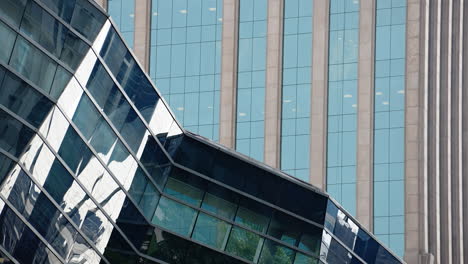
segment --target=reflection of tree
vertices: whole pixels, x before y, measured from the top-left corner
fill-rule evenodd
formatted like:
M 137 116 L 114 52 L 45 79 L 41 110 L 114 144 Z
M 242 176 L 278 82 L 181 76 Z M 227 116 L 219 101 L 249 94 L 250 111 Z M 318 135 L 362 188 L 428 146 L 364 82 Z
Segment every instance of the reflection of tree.
M 273 242 L 267 241 L 264 246 L 262 252 L 261 257 L 259 263 L 264 264 L 274 263 L 277 264 L 288 264 L 292 263 L 292 259 L 294 255 L 294 251 L 290 249 L 283 247 L 275 245 Z
M 240 257 L 253 261 L 260 241 L 260 237 L 253 233 L 252 233 L 236 227 L 232 229 L 230 238 L 226 249 L 228 252 Z

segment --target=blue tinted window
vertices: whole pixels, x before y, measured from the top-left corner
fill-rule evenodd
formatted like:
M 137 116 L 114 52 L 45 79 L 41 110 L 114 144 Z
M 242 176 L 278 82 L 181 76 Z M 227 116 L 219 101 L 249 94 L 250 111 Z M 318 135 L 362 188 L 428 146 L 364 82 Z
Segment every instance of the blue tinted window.
M 151 23 L 150 75 L 159 90 L 165 97 L 177 117 L 187 129 L 213 140 L 218 140 L 219 120 L 219 109 L 221 57 L 222 0 L 152 0 Z
M 266 22 L 267 16 L 267 0 L 252 1 L 248 0 L 240 0 L 239 23 L 238 64 L 237 112 L 236 150 L 242 153 L 261 161 L 263 160 L 264 140 L 264 115 L 266 60 L 266 40 L 267 26 Z
M 378 0 L 376 10 L 375 74 L 374 115 L 374 217 L 375 234 L 397 254 L 402 257 L 404 253 L 404 135 L 405 71 L 406 1 L 401 1 L 396 5 L 384 0 Z
M 356 206 L 356 146 L 357 142 L 356 135 L 357 109 L 357 81 L 359 33 L 359 0 L 330 0 L 330 9 L 329 55 L 328 82 L 328 125 L 327 148 L 327 191 L 352 214 L 355 214 Z
M 283 72 L 282 95 L 281 160 L 281 169 L 290 174 L 295 176 L 304 181 L 309 181 L 310 139 L 310 124 L 311 92 L 312 86 L 311 82 L 312 64 L 312 9 L 313 1 L 285 0 L 284 5 L 285 10 L 284 17 L 283 48 Z
M 116 24 L 124 39 L 127 44 L 132 48 L 134 43 L 134 28 L 135 6 L 135 0 L 108 0 L 108 12 L 112 19 Z

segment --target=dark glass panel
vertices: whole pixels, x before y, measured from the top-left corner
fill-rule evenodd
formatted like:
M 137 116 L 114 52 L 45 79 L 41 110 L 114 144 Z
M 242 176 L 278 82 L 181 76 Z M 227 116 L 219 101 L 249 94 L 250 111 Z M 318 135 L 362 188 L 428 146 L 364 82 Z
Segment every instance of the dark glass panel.
M 59 98 L 63 91 L 70 81 L 72 77 L 72 75 L 66 70 L 62 66 L 58 65 L 57 70 L 55 74 L 53 83 L 49 93 L 52 98 L 57 99 Z
M 169 177 L 165 187 L 164 192 L 177 198 L 185 202 L 193 205 L 199 207 L 203 197 L 204 191 L 189 184 L 183 182 L 179 180 Z
M 232 221 L 236 213 L 237 208 L 237 204 L 235 204 L 225 199 L 219 197 L 210 193 L 209 193 L 213 189 L 209 189 L 205 196 L 201 207 L 206 210 L 210 211 L 218 216 L 226 218 Z
M 187 251 L 186 263 L 197 264 L 224 264 L 228 263 L 230 264 L 245 263 L 235 259 L 226 255 L 196 244 L 190 244 L 190 245 Z
M 96 37 L 103 25 L 106 19 L 106 17 L 95 7 L 87 0 L 76 0 L 76 3 L 71 22 L 72 27 L 92 42 Z
M 13 47 L 17 34 L 7 26 L 7 25 L 0 21 L 0 38 L 2 41 L 2 49 L 0 49 L 0 61 L 6 64 L 8 64 L 9 60 Z M 1 1 L 0 5 L 4 3 L 9 1 Z
M 309 256 L 307 256 L 301 253 L 297 252 L 296 255 L 294 262 L 294 264 L 318 264 L 319 262 L 319 260 Z
M 41 89 L 48 93 L 49 93 L 56 70 L 57 64 L 50 58 L 23 38 L 22 37 L 18 37 L 14 48 L 12 57 L 10 60 L 10 64 L 15 70 L 38 86 Z
M 140 160 L 143 165 L 147 171 L 156 183 L 158 186 L 162 187 L 166 181 L 167 175 L 170 171 L 170 168 L 167 168 L 170 162 L 165 154 L 157 143 L 155 139 L 149 134 L 146 139 L 147 140 L 142 154 Z
M 276 243 L 270 240 L 266 240 L 263 247 L 261 255 L 260 254 L 259 264 L 267 264 L 271 263 L 280 264 L 292 264 L 294 257 L 295 253 L 294 250 L 287 248 Z
M 4 80 L 0 87 L 0 103 L 16 114 L 24 119 L 37 128 L 41 125 L 47 115 L 50 111 L 53 105 L 51 101 L 44 96 L 14 74 L 8 72 L 5 76 Z
M 12 117 L 2 110 L 0 110 L 0 147 L 11 154 L 17 157 L 22 153 L 27 145 L 34 134 L 34 132 Z
M 5 206 L 0 213 L 0 245 L 16 259 L 21 263 L 60 263 L 59 261 L 53 262 L 58 259 L 50 254 L 50 252 L 33 232 L 14 214 L 12 210 Z
M 62 201 L 65 194 L 73 183 L 73 178 L 58 160 L 54 160 L 53 165 L 52 165 L 45 182 L 43 185 L 44 189 L 48 191 L 55 201 Z
M 123 232 L 136 248 L 140 248 L 144 245 L 148 245 L 150 238 L 151 240 L 150 230 L 152 230 L 152 227 L 150 227 L 142 215 L 130 200 L 126 198 L 119 216 L 116 221 L 117 225 L 121 228 Z
M 78 127 L 80 131 L 87 140 L 91 139 L 92 136 L 101 120 L 101 116 L 92 103 L 90 99 L 86 96 L 81 96 L 80 101 L 72 119 L 72 122 Z
M 249 228 L 259 232 L 266 233 L 267 229 L 271 215 L 271 209 L 259 203 L 252 200 L 246 199 L 241 199 L 237 213 L 234 221 Z
M 76 0 L 39 0 L 42 2 L 50 9 L 65 21 L 70 24 L 72 17 L 75 6 Z
M 132 256 L 136 256 L 136 254 L 126 241 L 122 236 L 118 230 L 114 228 L 104 253 L 104 256 L 112 263 L 121 263 L 117 256 L 121 256 L 121 254 L 125 254 L 129 259 L 132 259 Z M 117 258 L 117 262 L 111 261 L 116 258 Z M 134 264 L 137 262 L 131 262 L 130 263 Z
M 176 264 L 185 264 L 186 253 L 190 243 L 186 240 L 164 231 L 157 229 L 155 229 L 151 242 L 149 245 L 147 253 L 148 255 L 169 263 Z
M 58 153 L 73 172 L 78 175 L 82 169 L 84 169 L 90 161 L 92 157 L 92 153 L 75 131 L 72 127 L 68 127 L 68 128 L 58 151 Z
M 165 197 L 161 197 L 159 203 L 152 221 L 155 224 L 179 234 L 186 236 L 189 236 L 193 227 L 197 213 L 198 212 L 191 208 L 169 199 Z
M 156 188 L 147 178 L 141 168 L 137 168 L 137 170 L 134 177 L 130 188 L 128 191 L 131 196 L 142 210 L 144 214 L 147 218 L 151 219 L 154 213 L 159 200 L 160 195 L 158 190 Z
M 59 57 L 63 47 L 64 40 L 68 30 L 65 26 L 57 21 L 48 13 L 43 10 L 39 5 L 32 1 L 29 1 L 25 11 L 21 25 L 21 31 L 23 32 L 39 44 L 48 51 L 57 57 Z
M 233 227 L 227 244 L 226 250 L 227 252 L 240 257 L 246 259 L 250 261 L 256 262 L 258 258 L 263 242 L 263 238 L 253 233 L 247 231 L 243 229 L 237 227 Z
M 282 185 L 279 188 L 280 198 L 277 205 L 290 211 L 320 224 L 324 224 L 326 206 L 327 204 L 327 198 L 320 194 L 288 181 L 284 181 Z M 307 201 L 306 203 L 298 202 L 296 201 Z
M 200 242 L 219 249 L 223 249 L 227 242 L 229 232 L 231 225 L 223 221 L 210 216 L 200 212 L 193 232 L 192 238 Z
M 1 154 L 0 155 L 0 186 L 2 185 L 3 181 L 7 175 L 8 175 L 15 164 L 14 162 L 5 156 Z
M 20 23 L 23 13 L 27 0 L 3 0 L 1 1 L 0 2 L 0 15 L 3 19 L 4 18 L 10 22 L 14 25 L 18 27 Z
M 103 58 L 113 74 L 130 99 L 143 116 L 144 119 L 149 122 L 152 116 L 159 98 L 155 90 L 122 41 L 114 29 L 112 28 L 107 36 L 100 54 Z
M 291 245 L 296 246 L 300 236 L 302 229 L 302 227 L 306 225 L 291 216 L 279 212 L 275 212 L 273 217 L 268 228 L 268 235 L 269 235 L 285 242 Z

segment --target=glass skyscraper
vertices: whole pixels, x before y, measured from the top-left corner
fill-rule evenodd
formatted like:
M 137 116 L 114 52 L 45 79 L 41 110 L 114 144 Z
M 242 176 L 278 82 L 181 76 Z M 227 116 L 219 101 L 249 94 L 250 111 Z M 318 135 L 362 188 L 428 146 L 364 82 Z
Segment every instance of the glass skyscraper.
M 126 43 L 127 38 L 117 30 L 119 26 L 95 3 L 88 0 L 9 0 L 0 2 L 0 38 L 3 44 L 0 54 L 0 263 L 108 263 L 263 263 L 404 263 L 384 246 L 336 202 L 320 189 L 186 130 L 180 124 Z M 163 61 L 169 66 L 180 61 L 179 59 Z M 193 122 L 193 116 L 184 116 L 185 122 Z M 197 77 L 201 79 L 207 77 L 200 73 Z M 183 75 L 184 80 L 195 76 Z

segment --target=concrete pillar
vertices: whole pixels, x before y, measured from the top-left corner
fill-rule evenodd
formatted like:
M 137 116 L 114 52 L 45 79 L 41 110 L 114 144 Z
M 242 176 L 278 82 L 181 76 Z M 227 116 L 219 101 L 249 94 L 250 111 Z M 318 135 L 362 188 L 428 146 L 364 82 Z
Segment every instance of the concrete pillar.
M 236 118 L 236 100 L 237 76 L 238 32 L 238 24 L 239 2 L 238 0 L 224 0 L 223 7 L 223 21 L 222 44 L 222 58 L 220 102 L 220 130 L 219 135 L 221 144 L 231 148 L 235 148 Z
M 358 78 L 358 113 L 357 136 L 357 162 L 356 195 L 357 193 L 356 206 L 357 210 L 356 215 L 358 221 L 367 229 L 372 230 L 373 222 L 373 145 L 374 95 L 374 75 L 375 25 L 375 14 L 376 4 L 375 0 L 360 1 L 359 49 Z
M 311 134 L 310 139 L 311 143 L 310 162 L 310 183 L 323 190 L 326 190 L 326 180 L 327 126 L 327 107 L 328 71 L 328 48 L 329 32 L 328 28 L 329 22 L 329 0 L 322 0 L 318 1 L 314 1 L 313 20 L 313 31 L 312 80 L 311 113 Z
M 265 101 L 265 131 L 264 158 L 265 164 L 279 169 L 280 164 L 281 123 L 282 81 L 282 54 L 283 32 L 283 0 L 270 0 L 268 3 L 268 17 L 267 40 L 267 62 L 266 78 Z
M 404 259 L 409 263 L 433 263 L 433 257 L 428 252 L 428 186 L 427 160 L 427 132 L 424 128 L 428 118 L 427 108 L 428 104 L 427 94 L 429 81 L 428 64 L 427 60 L 429 45 L 429 6 L 427 0 L 407 0 L 406 54 L 405 127 L 405 250 Z
M 134 19 L 135 23 L 134 36 L 134 46 L 133 50 L 141 65 L 149 73 L 150 40 L 151 22 L 151 0 L 135 0 L 135 14 Z
M 452 78 L 451 107 L 451 143 L 451 151 L 450 168 L 452 177 L 451 182 L 452 221 L 451 225 L 452 231 L 452 263 L 464 263 L 463 245 L 465 236 L 463 232 L 463 191 L 462 186 L 463 180 L 462 161 L 462 139 L 463 93 L 463 84 L 462 80 L 463 68 L 463 24 L 464 20 L 463 15 L 463 0 L 453 0 L 453 7 L 452 62 Z
M 451 193 L 451 179 L 452 175 L 451 170 L 451 125 L 452 127 L 451 108 L 452 80 L 452 18 L 453 18 L 452 1 L 448 1 L 441 5 L 440 29 L 440 86 L 439 90 L 440 106 L 439 110 L 440 120 L 439 130 L 440 136 L 440 199 L 440 263 L 452 264 L 452 221 L 451 216 L 452 212 Z

